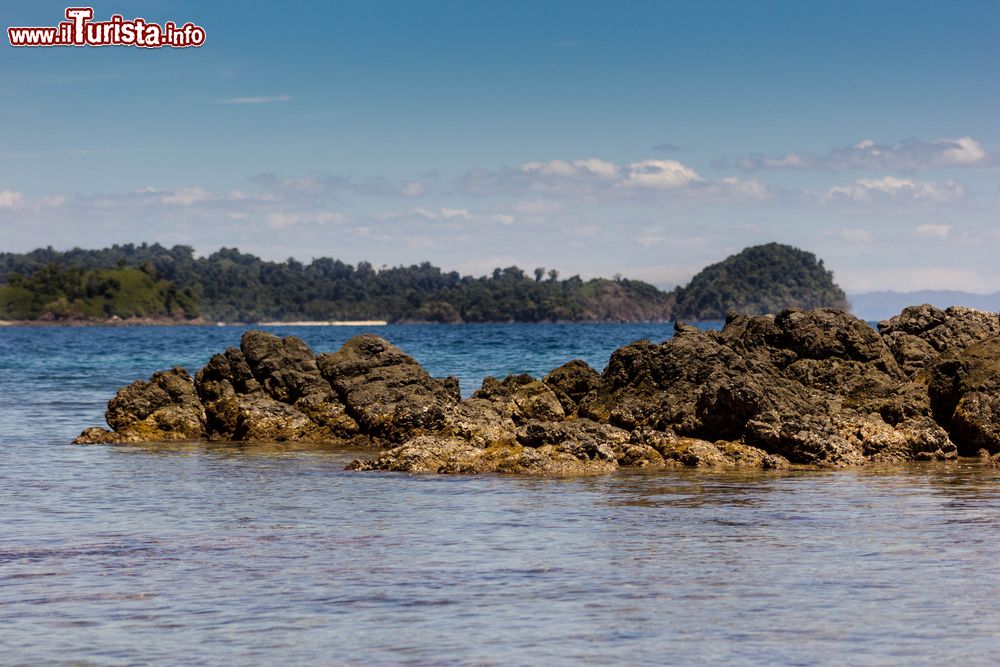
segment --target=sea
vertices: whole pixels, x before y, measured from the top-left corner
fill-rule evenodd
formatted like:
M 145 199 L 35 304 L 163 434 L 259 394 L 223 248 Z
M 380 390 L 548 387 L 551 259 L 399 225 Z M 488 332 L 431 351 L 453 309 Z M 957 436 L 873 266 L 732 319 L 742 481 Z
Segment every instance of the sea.
M 280 444 L 71 445 L 82 428 L 103 423 L 104 408 L 119 386 L 179 364 L 194 372 L 214 353 L 238 344 L 243 328 L 229 327 L 0 327 L 0 665 L 996 665 L 1000 659 L 1000 473 L 977 460 L 824 471 L 735 472 L 625 470 L 597 477 L 445 476 L 344 472 L 345 464 L 367 452 Z M 601 370 L 615 348 L 641 338 L 662 341 L 674 332 L 670 324 L 514 324 L 506 325 L 404 325 L 370 328 L 415 357 L 435 376 L 458 375 L 464 395 L 475 390 L 485 376 L 525 372 L 538 376 L 575 357 Z M 363 327 L 274 327 L 270 331 L 302 337 L 316 351 L 333 351 Z

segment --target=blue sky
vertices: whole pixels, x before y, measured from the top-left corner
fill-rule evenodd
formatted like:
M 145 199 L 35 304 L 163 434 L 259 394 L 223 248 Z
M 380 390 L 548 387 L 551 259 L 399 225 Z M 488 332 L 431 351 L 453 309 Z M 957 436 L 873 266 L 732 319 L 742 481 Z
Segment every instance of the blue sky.
M 93 3 L 97 20 L 114 14 L 205 26 L 208 41 L 200 49 L 72 48 L 1 48 L 0 250 L 23 251 L 42 245 L 98 247 L 118 242 L 186 243 L 204 254 L 226 244 L 273 259 L 330 256 L 382 266 L 429 260 L 443 267 L 482 275 L 496 266 L 555 267 L 564 275 L 627 275 L 668 287 L 745 246 L 774 240 L 796 244 L 821 256 L 847 290 L 949 288 L 983 292 L 999 290 L 1000 136 L 1000 2 L 852 2 L 322 2 L 119 2 Z M 2 27 L 56 25 L 67 5 L 39 0 L 3 5 Z

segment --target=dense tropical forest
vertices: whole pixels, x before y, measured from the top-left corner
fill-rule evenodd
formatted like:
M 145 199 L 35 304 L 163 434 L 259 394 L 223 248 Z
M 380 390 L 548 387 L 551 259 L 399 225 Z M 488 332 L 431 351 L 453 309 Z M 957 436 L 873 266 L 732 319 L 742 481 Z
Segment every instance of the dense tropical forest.
M 113 320 L 220 321 L 227 322 L 369 320 L 446 322 L 633 321 L 666 321 L 676 316 L 688 319 L 720 319 L 731 308 L 753 312 L 774 311 L 786 306 L 845 305 L 843 294 L 832 282 L 832 275 L 809 253 L 776 244 L 751 248 L 703 271 L 687 287 L 668 293 L 644 282 L 622 278 L 584 280 L 577 276 L 561 279 L 558 272 L 540 267 L 529 273 L 515 266 L 495 269 L 490 275 L 476 277 L 443 271 L 429 263 L 377 269 L 365 261 L 355 266 L 323 257 L 306 264 L 292 259 L 282 262 L 267 261 L 235 249 L 222 249 L 206 257 L 196 257 L 192 247 L 126 244 L 104 249 L 59 251 L 49 247 L 22 254 L 0 252 L 0 320 L 76 322 Z
M 537 268 L 529 275 L 517 267 L 497 268 L 489 276 L 473 277 L 444 271 L 430 264 L 376 269 L 366 261 L 354 266 L 324 257 L 305 264 L 292 259 L 282 262 L 267 261 L 234 249 L 222 249 L 206 257 L 196 258 L 190 246 L 125 245 L 99 250 L 74 250 L 62 252 L 47 248 L 23 254 L 4 253 L 0 255 L 0 319 L 54 321 L 134 318 L 252 322 L 272 320 L 369 320 L 450 322 L 625 321 L 669 320 L 673 297 L 644 282 L 625 279 L 560 279 L 557 271 Z
M 757 315 L 777 312 L 784 308 L 793 307 L 808 309 L 822 307 L 849 308 L 846 295 L 834 282 L 833 275 L 814 254 L 776 242 L 748 248 L 704 269 L 692 279 L 688 285 L 675 291 L 676 300 L 674 313 L 678 319 L 703 320 L 723 319 L 729 311 Z

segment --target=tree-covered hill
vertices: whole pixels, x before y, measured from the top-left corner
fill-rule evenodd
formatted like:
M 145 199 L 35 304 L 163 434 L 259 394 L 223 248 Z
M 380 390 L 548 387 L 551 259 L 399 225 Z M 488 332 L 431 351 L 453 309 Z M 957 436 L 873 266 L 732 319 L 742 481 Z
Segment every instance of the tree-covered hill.
M 52 263 L 26 276 L 9 273 L 7 285 L 0 287 L 0 319 L 52 321 L 65 321 L 150 318 L 192 319 L 199 315 L 197 299 L 189 287 L 179 291 L 172 282 L 156 278 L 154 274 L 135 268 L 96 269 L 64 268 Z
M 704 269 L 695 276 L 687 286 L 676 290 L 675 315 L 677 319 L 700 320 L 723 319 L 729 311 L 757 315 L 777 312 L 787 307 L 810 308 L 825 307 L 848 308 L 846 294 L 834 283 L 832 273 L 811 253 L 784 244 L 770 243 L 748 248 Z
M 181 321 L 195 319 L 228 322 L 366 320 L 453 322 L 646 321 L 723 319 L 729 310 L 757 314 L 775 312 L 787 307 L 847 306 L 845 295 L 834 283 L 832 275 L 812 253 L 774 243 L 749 248 L 699 272 L 687 286 L 668 293 L 644 282 L 619 278 L 582 280 L 578 275 L 561 280 L 557 271 L 539 267 L 529 274 L 516 266 L 496 269 L 488 276 L 474 277 L 443 271 L 429 263 L 377 269 L 365 261 L 355 266 L 325 257 L 306 264 L 292 259 L 282 262 L 267 261 L 235 249 L 222 249 L 206 257 L 196 257 L 188 246 L 116 245 L 106 249 L 58 251 L 48 247 L 23 254 L 0 253 L 0 319 L 64 321 L 145 318 Z
M 366 320 L 458 322 L 519 321 L 667 321 L 672 313 L 673 296 L 643 282 L 624 279 L 559 279 L 557 271 L 537 267 L 530 276 L 517 267 L 497 268 L 489 276 L 473 277 L 443 271 L 429 264 L 377 269 L 366 261 L 354 266 L 324 257 L 305 264 L 292 259 L 282 262 L 267 261 L 226 247 L 206 257 L 195 258 L 192 247 L 126 244 L 105 249 L 57 251 L 47 247 L 24 254 L 0 253 L 0 319 L 67 321 L 72 320 L 142 317 L 185 320 L 200 317 L 208 320 L 250 322 L 273 320 Z

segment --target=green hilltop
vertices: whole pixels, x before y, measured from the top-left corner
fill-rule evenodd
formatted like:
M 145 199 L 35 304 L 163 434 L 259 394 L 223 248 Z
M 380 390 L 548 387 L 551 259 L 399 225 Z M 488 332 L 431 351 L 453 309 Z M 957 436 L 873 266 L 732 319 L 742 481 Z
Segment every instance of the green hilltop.
M 755 315 L 774 313 L 789 307 L 808 309 L 822 307 L 849 308 L 845 292 L 833 282 L 833 275 L 814 254 L 783 244 L 769 243 L 748 248 L 702 270 L 687 285 L 675 291 L 676 299 L 674 314 L 677 319 L 694 320 L 711 320 L 724 319 L 729 311 Z

